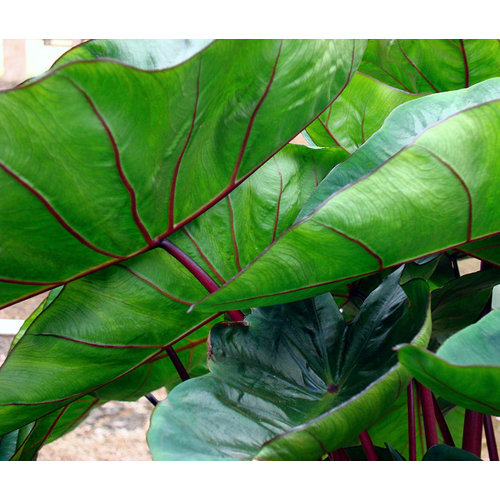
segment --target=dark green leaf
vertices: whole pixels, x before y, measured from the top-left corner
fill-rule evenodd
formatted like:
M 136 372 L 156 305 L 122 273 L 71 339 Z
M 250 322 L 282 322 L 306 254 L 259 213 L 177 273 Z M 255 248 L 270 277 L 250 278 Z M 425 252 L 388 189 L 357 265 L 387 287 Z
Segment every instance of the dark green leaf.
M 450 282 L 438 289 L 433 291 L 431 297 L 433 336 L 440 343 L 454 333 L 477 321 L 491 296 L 493 286 L 500 284 L 500 269 L 493 268 L 487 270 L 465 275 L 458 279 Z
M 444 444 L 440 444 L 431 447 L 426 454 L 423 459 L 425 461 L 481 461 L 481 459 L 472 453 L 462 449 L 449 446 Z
M 430 327 L 428 320 L 428 289 L 423 281 L 417 279 L 405 285 L 405 291 L 397 284 L 402 271 L 397 271 L 390 276 L 367 299 L 351 326 L 347 327 L 331 296 L 326 294 L 307 301 L 255 310 L 246 318 L 248 325 L 222 323 L 213 329 L 210 336 L 209 366 L 211 374 L 185 382 L 176 387 L 155 410 L 148 438 L 154 458 L 191 460 L 212 459 L 315 459 L 327 452 L 352 443 L 358 434 L 372 423 L 397 396 L 408 380 L 406 374 L 395 362 L 393 347 L 401 338 L 407 338 L 418 344 L 427 344 Z

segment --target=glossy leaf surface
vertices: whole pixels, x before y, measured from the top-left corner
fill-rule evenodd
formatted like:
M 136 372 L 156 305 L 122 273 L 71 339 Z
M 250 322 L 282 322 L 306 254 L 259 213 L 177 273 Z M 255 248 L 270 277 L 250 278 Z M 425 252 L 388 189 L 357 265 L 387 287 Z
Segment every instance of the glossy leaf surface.
M 360 61 L 365 45 L 363 41 L 223 40 L 211 44 L 182 63 L 168 69 L 148 71 L 112 60 L 82 60 L 58 66 L 36 81 L 0 94 L 0 182 L 3 195 L 0 204 L 2 243 L 0 255 L 0 304 L 8 304 L 148 250 L 160 240 L 205 211 L 229 193 L 317 116 L 344 88 Z M 143 64 L 134 59 L 132 63 L 149 68 L 154 58 Z M 134 52 L 143 62 L 148 52 Z
M 307 297 L 333 288 L 338 281 L 351 280 L 393 266 L 498 234 L 500 230 L 500 214 L 496 196 L 500 190 L 500 167 L 496 159 L 500 153 L 500 78 L 477 85 L 473 88 L 419 99 L 401 106 L 385 122 L 383 129 L 347 160 L 329 174 L 308 201 L 295 224 L 285 232 L 256 259 L 224 286 L 197 306 L 206 310 L 264 305 Z M 430 125 L 411 138 L 400 117 L 415 123 L 415 116 L 409 117 L 404 110 L 436 97 L 465 105 L 462 110 Z M 393 155 L 376 165 L 372 164 L 381 156 L 374 149 L 378 139 L 385 136 L 385 150 Z M 385 134 L 399 125 L 403 133 L 392 137 Z M 471 105 L 469 98 L 480 103 Z
M 435 354 L 414 346 L 403 346 L 398 353 L 399 359 L 421 383 L 428 387 L 436 394 L 457 405 L 486 414 L 500 415 L 500 340 L 500 311 L 493 311 L 476 323 L 460 331 L 444 342 Z
M 315 459 L 327 452 L 349 444 L 360 432 L 374 421 L 387 404 L 394 400 L 407 381 L 406 373 L 395 362 L 393 347 L 403 336 L 422 345 L 426 344 L 430 331 L 428 316 L 428 289 L 423 281 L 417 280 L 405 285 L 406 294 L 398 284 L 401 272 L 397 271 L 384 281 L 367 299 L 353 323 L 348 327 L 330 295 L 326 294 L 307 301 L 255 310 L 247 317 L 248 325 L 220 323 L 210 334 L 209 363 L 211 374 L 179 384 L 155 410 L 147 439 L 155 459 L 195 460 L 264 459 Z
M 412 39 L 388 40 L 374 39 L 369 42 L 360 67 L 360 71 L 390 85 L 413 93 L 428 92 L 440 92 L 459 89 L 470 86 L 487 79 L 500 76 L 500 41 L 481 39 L 475 40 L 434 40 L 428 39 L 422 40 Z

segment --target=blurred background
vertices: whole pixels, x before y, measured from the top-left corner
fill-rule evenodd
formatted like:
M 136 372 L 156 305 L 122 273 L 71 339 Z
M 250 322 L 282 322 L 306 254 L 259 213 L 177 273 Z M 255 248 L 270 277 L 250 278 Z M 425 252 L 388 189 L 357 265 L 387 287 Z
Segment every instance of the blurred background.
M 0 90 L 12 87 L 33 76 L 40 74 L 49 68 L 55 60 L 72 47 L 82 42 L 82 39 L 0 39 Z

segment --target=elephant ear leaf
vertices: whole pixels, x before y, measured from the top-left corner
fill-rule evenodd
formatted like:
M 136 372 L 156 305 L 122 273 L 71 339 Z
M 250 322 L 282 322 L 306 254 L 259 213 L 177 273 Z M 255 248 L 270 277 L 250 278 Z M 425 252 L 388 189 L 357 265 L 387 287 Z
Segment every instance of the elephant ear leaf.
M 2 245 L 0 256 L 0 306 L 5 306 L 154 248 L 165 238 L 224 198 L 304 128 L 342 92 L 360 62 L 366 42 L 350 40 L 325 41 L 275 40 L 222 40 L 191 50 L 180 50 L 176 66 L 160 69 L 166 62 L 157 54 L 179 44 L 135 40 L 124 43 L 105 43 L 100 54 L 111 54 L 111 58 L 82 59 L 57 65 L 40 78 L 12 90 L 0 93 L 0 184 L 3 194 L 0 202 Z M 152 49 L 153 70 L 144 62 Z M 134 49 L 137 59 L 126 56 Z M 97 42 L 75 50 L 95 47 Z
M 415 346 L 404 346 L 399 349 L 398 354 L 399 360 L 412 374 L 415 378 L 428 387 L 436 394 L 455 404 L 465 408 L 487 414 L 500 416 L 500 393 L 498 389 L 500 385 L 500 310 L 495 310 L 488 314 L 478 322 L 465 328 L 445 341 L 435 354 Z
M 246 319 L 247 324 L 221 323 L 211 330 L 209 345 L 209 364 L 210 374 L 184 382 L 175 388 L 154 411 L 148 440 L 154 459 L 182 460 L 283 459 L 317 459 L 325 453 L 356 441 L 356 436 L 375 421 L 384 408 L 395 400 L 408 379 L 408 374 L 397 362 L 393 347 L 403 338 L 418 344 L 426 345 L 430 332 L 428 304 L 429 292 L 424 280 L 413 280 L 401 288 L 398 284 L 401 274 L 399 269 L 387 278 L 367 299 L 352 324 L 347 325 L 330 294 L 299 302 L 254 310 Z
M 351 280 L 474 241 L 485 240 L 500 233 L 500 207 L 495 201 L 500 188 L 500 167 L 497 160 L 500 150 L 500 78 L 480 83 L 473 88 L 424 97 L 403 105 L 385 121 L 386 130 L 394 129 L 401 123 L 401 134 L 386 137 L 384 150 L 390 150 L 391 157 L 377 151 L 377 134 L 328 175 L 309 199 L 294 225 L 284 232 L 250 264 L 220 289 L 198 304 L 199 309 L 214 310 L 261 306 L 304 298 L 332 289 L 338 281 Z M 413 137 L 410 122 L 416 123 L 415 116 L 408 115 L 405 110 L 418 108 L 425 116 L 429 99 L 437 97 L 460 102 L 461 109 L 450 115 L 430 123 L 422 130 L 415 124 Z

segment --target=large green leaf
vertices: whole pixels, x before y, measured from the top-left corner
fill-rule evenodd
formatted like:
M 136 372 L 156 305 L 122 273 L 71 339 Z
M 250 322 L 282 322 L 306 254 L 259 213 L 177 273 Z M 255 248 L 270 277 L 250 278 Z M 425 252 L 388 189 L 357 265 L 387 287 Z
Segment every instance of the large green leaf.
M 306 130 L 317 146 L 339 146 L 352 153 L 382 126 L 383 122 L 393 109 L 401 104 L 419 97 L 406 92 L 393 88 L 368 76 L 357 72 L 340 97 L 320 115 Z
M 159 344 L 157 333 L 164 332 L 168 339 L 174 339 L 192 325 L 202 322 L 208 315 L 185 316 L 188 306 L 203 293 L 200 284 L 174 260 L 159 249 L 128 261 L 129 269 L 119 264 L 67 285 L 59 298 L 60 289 L 52 291 L 48 299 L 26 322 L 15 341 L 23 347 L 9 363 L 19 364 L 31 362 L 38 368 L 44 355 L 46 336 L 22 338 L 26 331 L 46 334 L 56 329 L 59 335 L 88 342 L 90 335 L 103 344 L 119 343 L 133 347 L 139 337 L 142 344 Z M 246 182 L 236 188 L 229 198 L 235 209 L 233 218 L 224 201 L 216 205 L 190 224 L 172 240 L 193 255 L 208 272 L 215 271 L 215 278 L 231 275 L 237 254 L 231 235 L 236 234 L 242 250 L 238 257 L 244 263 L 250 261 L 269 243 L 274 233 L 292 223 L 305 199 L 338 159 L 346 156 L 342 150 L 314 149 L 296 145 L 288 145 Z M 181 380 L 167 359 L 165 363 L 148 363 L 100 389 L 99 396 L 101 401 L 112 399 L 134 399 L 161 385 L 171 389 Z M 206 372 L 206 326 L 191 334 L 175 347 L 177 354 L 191 376 L 199 376 Z M 66 342 L 60 349 L 67 354 L 60 367 L 61 372 L 80 371 L 78 387 L 82 390 L 94 375 L 78 368 L 86 358 L 74 360 L 71 355 L 72 343 Z M 125 373 L 137 363 L 136 357 L 124 357 L 120 370 Z M 256 235 L 250 246 L 246 239 L 250 225 L 255 229 Z M 50 418 L 55 418 L 62 409 L 58 409 L 42 420 L 46 426 L 50 426 Z M 174 301 L 164 294 L 184 298 L 182 303 Z M 149 382 L 154 381 L 150 389 L 141 384 L 145 377 Z M 68 397 L 66 389 L 60 384 L 60 397 Z M 115 375 L 114 371 L 100 373 L 111 380 Z M 35 339 L 35 353 L 27 346 Z M 70 419 L 71 412 L 65 411 L 62 419 Z M 103 357 L 109 357 L 112 350 L 102 351 Z M 35 330 L 28 330 L 36 319 Z M 0 384 L 4 374 L 0 369 Z M 212 259 L 216 266 L 212 266 L 208 258 Z M 39 420 L 36 428 L 43 428 Z M 51 379 L 46 378 L 47 387 Z
M 425 97 L 400 106 L 386 121 L 382 130 L 328 176 L 308 201 L 298 220 L 258 257 L 223 287 L 198 305 L 205 310 L 213 310 L 265 305 L 307 297 L 331 289 L 337 281 L 352 279 L 425 256 L 495 235 L 500 232 L 500 214 L 496 196 L 500 190 L 500 167 L 497 158 L 500 153 L 500 78 L 479 84 L 470 89 Z M 408 116 L 404 109 L 414 110 L 418 104 L 423 112 L 434 97 L 461 104 L 462 110 L 431 124 L 421 131 L 419 126 L 414 127 L 416 135 L 412 136 L 403 124 L 417 121 L 414 114 Z M 385 131 L 396 129 L 401 122 L 402 134 L 390 138 Z M 380 137 L 384 137 L 384 154 L 375 151 Z M 392 155 L 375 166 L 373 162 L 386 155 L 388 150 Z M 352 181 L 352 169 L 357 173 Z
M 465 408 L 492 415 L 500 415 L 500 311 L 493 311 L 476 323 L 460 331 L 444 342 L 435 354 L 414 346 L 405 346 L 399 349 L 398 354 L 399 359 L 421 383 L 428 387 L 435 393 L 453 403 Z
M 150 70 L 158 64 L 165 65 L 165 58 L 157 57 L 162 43 L 136 41 L 125 44 L 107 42 L 101 50 L 140 67 L 110 59 L 80 60 L 59 65 L 34 82 L 0 94 L 0 183 L 3 195 L 0 202 L 2 245 L 0 253 L 0 304 L 5 305 L 144 252 L 222 199 L 325 109 L 343 89 L 359 64 L 366 42 L 348 40 L 220 40 L 199 51 L 180 51 L 182 61 L 170 68 Z M 164 43 L 165 50 L 172 50 L 175 59 L 178 44 Z
M 154 411 L 148 441 L 155 459 L 306 459 L 315 459 L 327 452 L 348 444 L 365 428 L 369 426 L 406 385 L 408 375 L 397 363 L 393 347 L 401 337 L 425 346 L 429 336 L 428 289 L 423 280 L 414 280 L 406 285 L 404 290 L 397 284 L 402 272 L 398 271 L 390 276 L 368 297 L 355 320 L 348 327 L 331 296 L 326 294 L 307 301 L 255 310 L 246 318 L 247 324 L 223 323 L 212 329 L 210 336 L 209 363 L 211 374 L 184 382 L 175 388 Z
M 207 293 L 197 280 L 176 260 L 161 249 L 156 249 L 122 264 L 113 266 L 68 284 L 51 304 L 35 318 L 10 353 L 0 369 L 0 434 L 9 432 L 62 407 L 84 395 L 91 393 L 102 399 L 136 399 L 152 389 L 165 385 L 174 386 L 178 376 L 165 353 L 165 347 L 173 344 L 184 358 L 193 357 L 192 369 L 199 372 L 200 352 L 204 353 L 208 327 L 200 328 L 217 316 L 200 313 L 185 314 L 189 305 Z M 188 339 L 183 337 L 194 332 Z
M 427 39 L 391 40 L 374 39 L 369 42 L 360 67 L 360 71 L 390 85 L 413 93 L 426 92 L 439 92 L 459 89 L 470 86 L 487 79 L 500 76 L 500 42 L 496 40 L 431 40 Z

